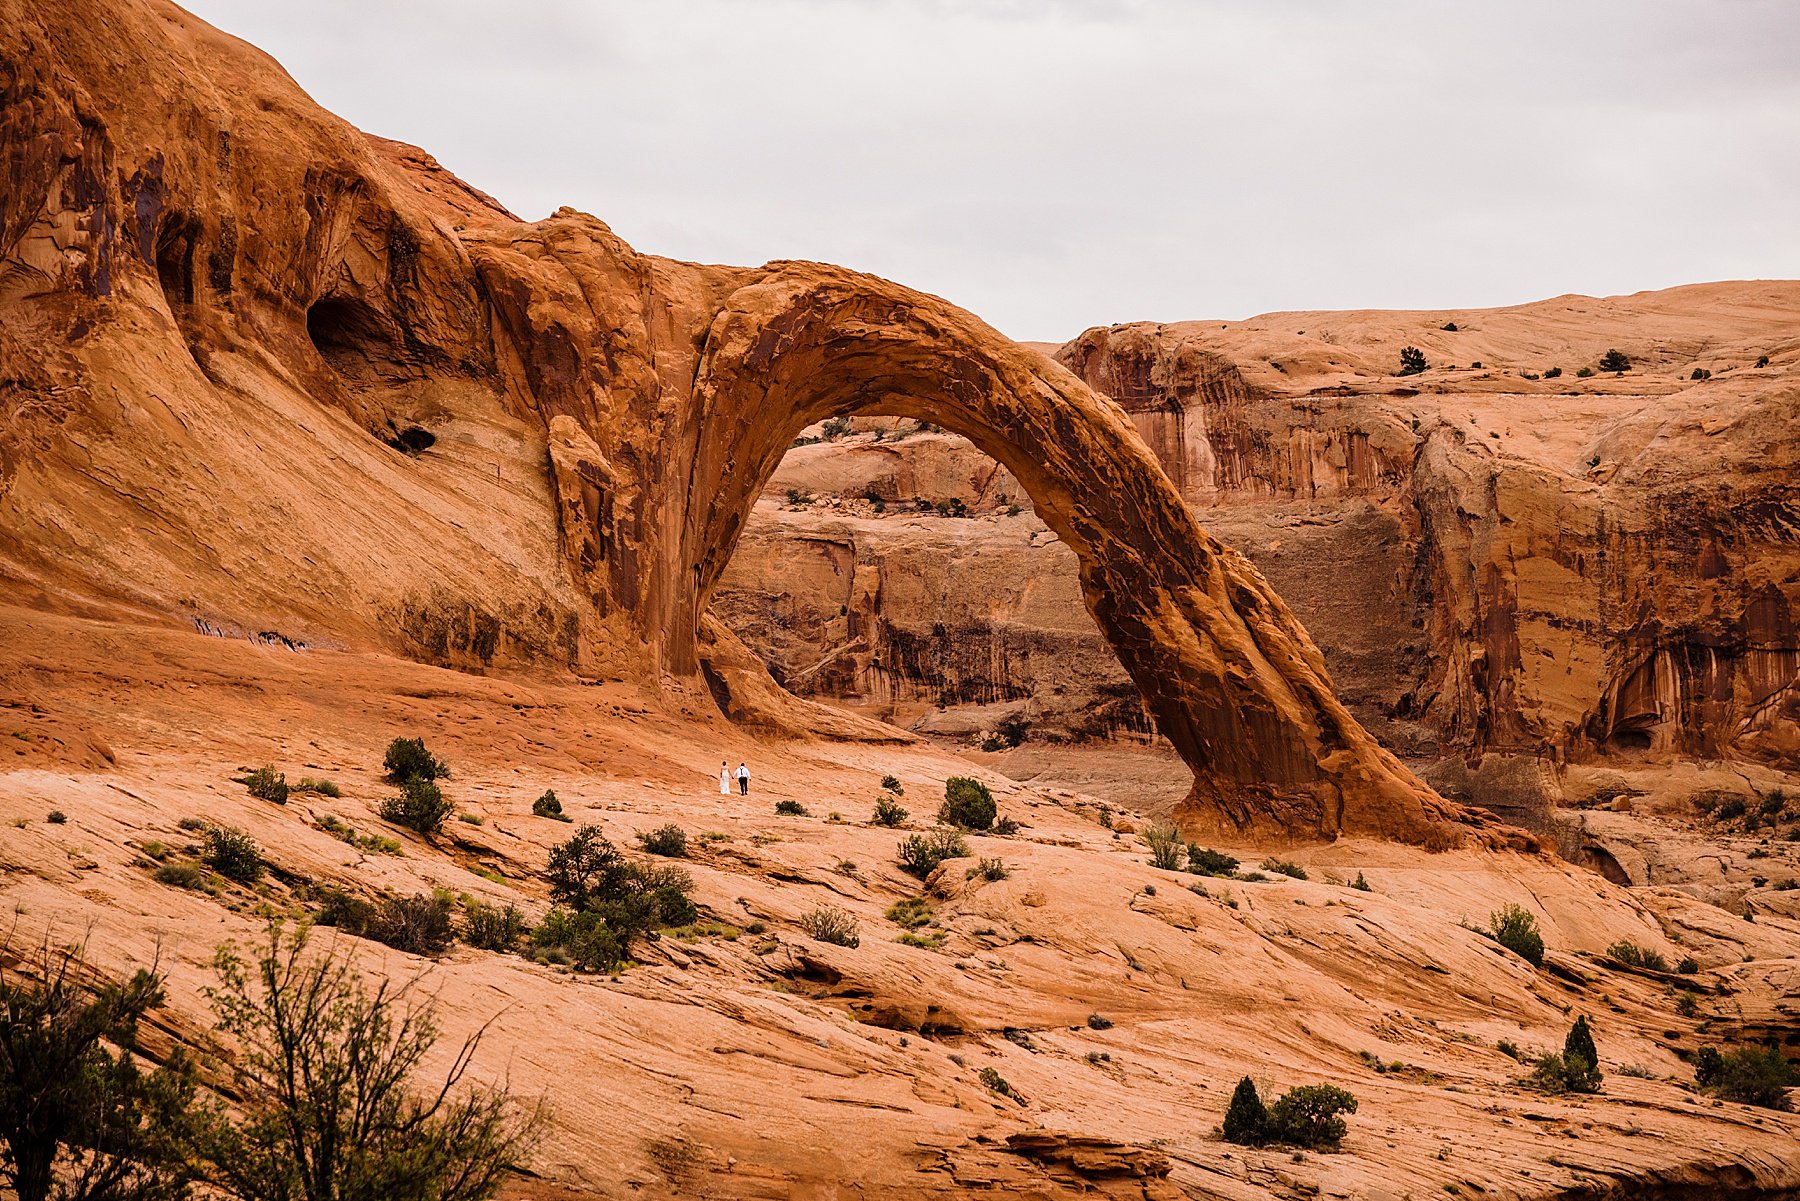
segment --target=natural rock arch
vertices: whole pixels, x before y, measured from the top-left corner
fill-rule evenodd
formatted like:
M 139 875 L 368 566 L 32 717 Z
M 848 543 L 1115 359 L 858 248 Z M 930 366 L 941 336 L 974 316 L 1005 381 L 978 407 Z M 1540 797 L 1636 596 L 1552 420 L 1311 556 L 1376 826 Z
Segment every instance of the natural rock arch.
M 809 264 L 780 264 L 730 296 L 711 324 L 694 381 L 695 439 L 675 568 L 690 608 L 670 615 L 667 668 L 677 673 L 694 670 L 705 607 L 754 503 L 799 430 L 827 417 L 870 412 L 918 418 L 963 434 L 1012 472 L 1031 497 L 1040 516 L 1077 555 L 1087 606 L 1174 746 L 1195 773 L 1195 785 L 1177 814 L 1187 828 L 1305 837 L 1361 832 L 1443 847 L 1459 839 L 1438 798 L 1377 744 L 1334 695 L 1320 654 L 1292 614 L 1247 561 L 1200 529 L 1122 411 L 1058 367 L 941 300 L 851 272 Z

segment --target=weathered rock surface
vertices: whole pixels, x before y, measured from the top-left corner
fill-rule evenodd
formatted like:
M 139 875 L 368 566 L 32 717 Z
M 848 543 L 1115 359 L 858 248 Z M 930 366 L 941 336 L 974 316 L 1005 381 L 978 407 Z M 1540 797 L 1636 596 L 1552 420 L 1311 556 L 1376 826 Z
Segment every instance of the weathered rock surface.
M 703 267 L 638 255 L 595 219 L 571 210 L 525 225 L 413 148 L 365 137 L 319 109 L 264 57 L 160 0 L 33 6 L 14 2 L 3 11 L 6 212 L 0 223 L 0 328 L 6 456 L 0 462 L 0 578 L 7 598 L 78 612 L 121 611 L 311 643 L 383 648 L 469 670 L 551 668 L 644 683 L 688 707 L 708 702 L 762 725 L 782 725 L 780 696 L 705 607 L 755 501 L 799 430 L 824 418 L 868 412 L 927 419 L 964 434 L 1008 469 L 1079 563 L 1084 599 L 1169 740 L 1196 774 L 1185 812 L 1193 825 L 1301 837 L 1361 831 L 1444 847 L 1461 838 L 1441 800 L 1377 745 L 1335 697 L 1318 650 L 1258 572 L 1199 528 L 1120 410 L 1063 370 L 938 299 L 830 266 Z
M 1205 527 L 1254 561 L 1317 639 L 1340 693 L 1363 724 L 1410 761 L 1439 764 L 1428 778 L 1515 820 L 1545 822 L 1563 762 L 1634 764 L 1729 758 L 1800 770 L 1800 371 L 1800 284 L 1768 282 L 1704 285 L 1605 300 L 1571 297 L 1496 311 L 1281 313 L 1242 322 L 1134 325 L 1092 330 L 1056 352 L 1062 363 L 1123 406 Z M 1027 591 L 1063 593 L 1067 583 L 1021 579 L 1032 564 L 1067 573 L 1054 557 L 1009 558 L 984 523 L 950 520 L 929 541 L 958 536 L 969 550 L 953 585 L 967 611 L 1006 611 L 1015 642 L 1033 635 L 1008 599 Z M 880 486 L 907 473 L 871 458 L 902 459 L 930 439 L 868 445 L 861 439 L 797 450 L 778 477 L 856 502 L 862 470 Z M 1070 648 L 1057 659 L 992 657 L 997 674 L 984 678 L 974 657 L 957 678 L 970 697 L 1019 696 L 1084 679 L 1103 647 L 1064 631 L 1067 620 L 1047 623 Z M 734 621 L 768 580 L 794 612 L 818 607 L 793 580 L 751 576 L 746 563 L 726 581 Z M 857 702 L 880 696 L 868 676 L 799 678 L 795 686 Z M 862 619 L 867 627 L 915 628 L 923 618 L 895 599 Z M 756 635 L 751 641 L 776 664 L 791 665 L 818 649 Z M 1632 358 L 1630 373 L 1575 377 L 1613 346 Z M 1395 376 L 1401 346 L 1418 345 L 1435 366 L 1419 375 Z M 938 465 L 919 482 L 945 488 L 978 474 L 979 457 L 958 471 Z M 1034 713 L 1052 737 L 1076 731 L 1059 712 Z M 903 562 L 905 541 L 898 530 L 882 539 L 881 559 Z M 767 561 L 783 556 L 781 540 L 756 532 Z M 810 539 L 803 510 L 780 519 Z

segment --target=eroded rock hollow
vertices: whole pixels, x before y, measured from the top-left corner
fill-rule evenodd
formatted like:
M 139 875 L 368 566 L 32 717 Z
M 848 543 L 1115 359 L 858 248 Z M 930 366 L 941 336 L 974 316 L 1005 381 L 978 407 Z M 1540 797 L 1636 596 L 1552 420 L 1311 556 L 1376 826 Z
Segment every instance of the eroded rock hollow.
M 1352 831 L 1445 846 L 1457 838 L 1440 802 L 1367 734 L 1334 695 L 1320 652 L 1256 569 L 1201 530 L 1119 406 L 940 299 L 838 268 L 795 262 L 745 269 L 696 266 L 637 254 L 594 218 L 569 210 L 524 223 L 411 147 L 364 136 L 321 110 L 257 53 L 157 0 L 1 9 L 5 211 L 0 226 L 0 421 L 0 583 L 13 597 L 70 611 L 130 610 L 287 639 L 380 647 L 466 669 L 551 664 L 717 701 L 734 716 L 767 719 L 788 703 L 706 606 L 754 501 L 797 432 L 820 417 L 863 412 L 913 415 L 961 432 L 1007 467 L 1079 561 L 1087 605 L 1196 779 L 1183 815 L 1188 824 L 1306 837 Z

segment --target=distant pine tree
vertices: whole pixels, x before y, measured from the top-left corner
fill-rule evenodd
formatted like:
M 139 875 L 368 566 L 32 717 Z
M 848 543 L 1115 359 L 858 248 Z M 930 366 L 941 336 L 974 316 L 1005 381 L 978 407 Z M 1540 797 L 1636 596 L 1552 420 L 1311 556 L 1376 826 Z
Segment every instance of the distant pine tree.
M 1567 1060 L 1581 1059 L 1591 1068 L 1598 1067 L 1598 1058 L 1597 1049 L 1586 1017 L 1579 1015 L 1565 1039 L 1564 1054 Z
M 1615 349 L 1609 349 L 1599 362 L 1598 366 L 1601 371 L 1620 373 L 1631 370 L 1632 366 L 1630 359 L 1623 353 Z
M 1237 1144 L 1255 1146 L 1266 1142 L 1268 1137 L 1268 1112 L 1251 1077 L 1245 1076 L 1236 1087 L 1230 1100 L 1223 1124 L 1223 1135 L 1226 1140 Z
M 1400 353 L 1400 369 L 1399 374 L 1403 376 L 1417 374 L 1424 372 L 1428 365 L 1424 354 L 1419 348 L 1412 346 L 1405 346 Z

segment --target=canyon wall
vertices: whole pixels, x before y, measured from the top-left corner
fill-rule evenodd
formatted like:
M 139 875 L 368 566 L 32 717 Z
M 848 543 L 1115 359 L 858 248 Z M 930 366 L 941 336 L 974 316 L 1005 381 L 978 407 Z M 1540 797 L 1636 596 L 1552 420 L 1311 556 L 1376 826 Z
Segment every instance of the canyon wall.
M 1226 323 L 1141 324 L 1090 330 L 1054 354 L 1089 385 L 1120 402 L 1204 526 L 1255 562 L 1318 640 L 1338 689 L 1363 723 L 1450 793 L 1484 798 L 1521 820 L 1548 801 L 1558 762 L 1749 759 L 1792 771 L 1800 762 L 1800 284 L 1708 284 L 1606 300 L 1571 297 L 1508 309 L 1430 313 L 1294 313 Z M 855 613 L 872 646 L 927 627 L 923 610 L 887 581 L 915 571 L 908 542 L 962 546 L 963 568 L 946 587 L 963 617 L 900 686 L 895 663 L 795 677 L 795 687 L 858 703 L 938 692 L 945 704 L 985 703 L 980 722 L 1013 712 L 1050 738 L 1137 734 L 1141 724 L 1106 701 L 1103 645 L 1067 618 L 1046 618 L 1019 598 L 1066 595 L 1066 563 L 1009 551 L 1008 518 L 969 485 L 973 517 L 926 516 L 904 502 L 872 514 L 862 480 L 903 493 L 902 473 L 878 460 L 927 453 L 929 434 L 873 444 L 867 432 L 795 451 L 776 484 L 819 490 L 813 506 L 765 503 L 786 533 L 751 531 L 765 561 L 780 560 L 830 502 L 855 519 L 836 536 L 884 586 Z M 775 597 L 792 614 L 849 603 L 747 570 L 726 580 L 725 603 L 738 623 Z M 751 622 L 752 642 L 789 669 L 820 647 L 774 644 Z M 934 501 L 959 484 L 943 467 L 907 477 Z M 1419 346 L 1430 367 L 1398 376 L 1400 348 Z M 1632 360 L 1623 374 L 1591 370 L 1612 347 Z M 1060 651 L 1026 656 L 1012 650 L 1054 633 Z M 968 448 L 962 479 L 980 479 L 980 459 Z M 1091 712 L 1056 698 L 1089 697 Z M 970 653 L 998 639 L 1001 653 Z

